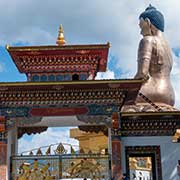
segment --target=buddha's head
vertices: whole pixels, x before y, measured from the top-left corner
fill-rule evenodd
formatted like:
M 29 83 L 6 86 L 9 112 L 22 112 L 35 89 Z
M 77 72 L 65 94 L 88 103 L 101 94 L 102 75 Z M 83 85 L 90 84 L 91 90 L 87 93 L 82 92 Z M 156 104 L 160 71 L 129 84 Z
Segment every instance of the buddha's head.
M 165 32 L 164 31 L 164 17 L 161 12 L 160 12 L 154 7 L 150 5 L 149 4 L 149 8 L 148 6 L 143 13 L 141 13 L 139 17 L 140 21 L 139 25 L 141 29 L 141 34 L 144 36 L 152 35 L 157 31 Z

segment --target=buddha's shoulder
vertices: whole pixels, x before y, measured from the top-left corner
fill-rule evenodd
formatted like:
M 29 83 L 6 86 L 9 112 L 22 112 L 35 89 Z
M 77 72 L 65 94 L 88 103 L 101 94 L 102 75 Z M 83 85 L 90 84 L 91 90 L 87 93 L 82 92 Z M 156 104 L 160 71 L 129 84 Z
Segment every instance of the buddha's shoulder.
M 145 36 L 141 39 L 140 43 L 150 43 L 154 42 L 154 37 L 152 36 Z

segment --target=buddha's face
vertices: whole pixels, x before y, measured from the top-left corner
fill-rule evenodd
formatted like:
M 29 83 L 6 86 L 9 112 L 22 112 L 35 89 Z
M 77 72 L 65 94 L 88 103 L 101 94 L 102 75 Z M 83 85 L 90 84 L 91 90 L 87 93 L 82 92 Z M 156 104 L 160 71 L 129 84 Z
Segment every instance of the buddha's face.
M 149 20 L 148 19 L 144 20 L 145 19 L 141 18 L 139 23 L 140 29 L 141 27 L 141 32 L 140 32 L 143 36 L 147 36 L 152 35 L 151 32 L 151 24 Z

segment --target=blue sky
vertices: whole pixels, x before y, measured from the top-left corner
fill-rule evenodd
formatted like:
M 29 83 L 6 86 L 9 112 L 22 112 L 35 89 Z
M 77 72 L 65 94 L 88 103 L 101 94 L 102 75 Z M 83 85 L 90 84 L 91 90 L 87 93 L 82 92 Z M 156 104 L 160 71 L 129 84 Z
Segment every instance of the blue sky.
M 94 0 L 90 1 L 76 0 L 46 0 L 45 2 L 42 0 L 30 0 L 26 1 L 20 0 L 12 0 L 10 4 L 4 0 L 0 0 L 0 19 L 1 25 L 0 32 L 1 36 L 0 41 L 0 73 L 1 71 L 0 81 L 24 81 L 25 79 L 24 75 L 21 76 L 16 69 L 4 48 L 5 44 L 16 45 L 42 45 L 55 44 L 58 31 L 59 25 L 63 24 L 66 40 L 68 44 L 86 44 L 111 42 L 109 57 L 108 70 L 115 72 L 115 78 L 132 78 L 136 71 L 136 59 L 138 43 L 141 37 L 139 33 L 138 20 L 139 15 L 148 5 L 150 3 L 162 11 L 165 17 L 165 34 L 172 48 L 177 52 L 180 47 L 179 43 L 180 39 L 176 32 L 180 32 L 180 23 L 178 19 L 179 9 L 177 8 L 179 4 L 179 0 L 167 0 L 163 1 L 155 0 L 143 0 L 139 2 L 139 0 L 131 0 L 133 1 L 124 0 L 120 1 L 116 0 L 107 0 L 104 4 L 104 0 Z M 110 74 L 114 77 L 112 73 Z
M 139 34 L 138 19 L 139 15 L 150 3 L 162 12 L 165 17 L 165 35 L 173 51 L 174 64 L 171 76 L 176 95 L 176 107 L 180 107 L 180 37 L 179 33 L 180 31 L 179 10 L 180 0 L 140 0 L 93 0 L 89 1 L 81 0 L 17 0 L 11 0 L 11 2 L 4 0 L 0 0 L 0 82 L 15 81 L 26 81 L 26 77 L 18 72 L 10 57 L 4 47 L 6 44 L 15 45 L 48 45 L 55 44 L 60 24 L 63 24 L 65 37 L 68 44 L 83 44 L 106 43 L 109 41 L 111 45 L 108 62 L 108 70 L 106 73 L 98 74 L 98 78 L 108 79 L 117 78 L 132 78 L 136 72 L 137 47 L 141 37 L 140 32 Z M 24 138 L 24 145 L 33 139 Z M 51 128 L 48 135 L 52 134 Z

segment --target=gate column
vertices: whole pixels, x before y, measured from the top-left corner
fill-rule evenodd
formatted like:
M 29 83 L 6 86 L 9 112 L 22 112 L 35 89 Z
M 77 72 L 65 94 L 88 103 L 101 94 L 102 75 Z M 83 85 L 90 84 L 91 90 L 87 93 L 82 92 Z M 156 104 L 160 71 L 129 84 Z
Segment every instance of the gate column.
M 0 179 L 5 180 L 6 180 L 7 176 L 7 143 L 6 134 L 5 130 L 6 132 L 5 125 L 5 118 L 4 116 L 0 116 Z
M 122 180 L 122 174 L 121 157 L 121 139 L 120 128 L 120 124 L 119 119 L 120 121 L 119 113 L 115 112 L 112 115 L 112 124 L 111 135 L 112 151 L 112 176 L 113 180 Z

